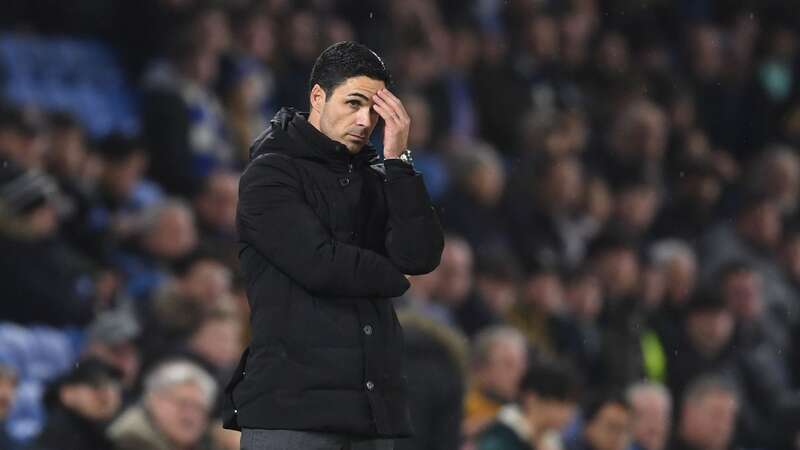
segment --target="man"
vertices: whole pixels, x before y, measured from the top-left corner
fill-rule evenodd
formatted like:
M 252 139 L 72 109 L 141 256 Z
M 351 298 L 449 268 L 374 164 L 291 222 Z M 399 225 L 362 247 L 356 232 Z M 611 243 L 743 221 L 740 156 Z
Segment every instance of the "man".
M 355 449 L 392 448 L 391 438 L 411 435 L 402 363 L 402 331 L 389 298 L 401 295 L 410 286 L 405 276 L 430 272 L 438 265 L 443 247 L 443 234 L 420 175 L 414 171 L 406 150 L 410 120 L 399 100 L 386 89 L 390 76 L 381 59 L 372 50 L 353 42 L 341 42 L 326 49 L 317 59 L 310 76 L 310 114 L 283 108 L 252 147 L 251 160 L 240 181 L 237 215 L 241 262 L 251 309 L 252 340 L 226 390 L 225 426 L 242 429 L 242 445 L 249 449 Z M 380 120 L 384 121 L 383 165 L 367 140 Z
M 527 368 L 528 351 L 525 336 L 516 328 L 498 325 L 487 328 L 477 335 L 473 344 L 470 371 L 471 384 L 465 400 L 465 432 L 469 437 L 478 433 L 496 418 L 497 414 L 503 406 L 513 401 L 517 397 L 519 386 Z
M 577 438 L 570 441 L 567 446 L 567 450 L 624 450 L 629 447 L 631 439 L 631 425 L 632 419 L 630 407 L 625 397 L 615 393 L 605 393 L 592 398 L 583 406 L 582 415 L 584 427 Z
M 669 433 L 671 428 L 672 406 L 672 401 L 668 390 L 662 385 L 650 382 L 640 382 L 630 387 L 627 391 L 627 400 L 631 406 L 633 418 L 633 428 L 634 448 L 638 450 L 664 450 L 669 439 Z
M 167 361 L 157 366 L 144 380 L 144 391 L 140 402 L 130 407 L 117 419 L 111 425 L 108 434 L 116 450 L 210 450 L 209 417 L 217 392 L 217 384 L 211 376 L 198 365 L 188 361 L 177 359 Z
M 545 450 L 562 448 L 560 434 L 561 430 L 572 417 L 575 409 L 575 402 L 578 395 L 578 384 L 576 375 L 565 367 L 551 363 L 536 363 L 526 373 L 520 386 L 519 407 L 515 404 L 504 407 L 497 416 L 497 421 L 479 436 L 478 450 Z
M 87 359 L 78 363 L 72 370 L 53 381 L 45 392 L 44 401 L 48 411 L 48 421 L 33 447 L 38 450 L 111 450 L 112 445 L 105 435 L 106 426 L 120 408 L 121 400 L 120 372 L 113 367 L 97 359 Z
M 724 450 L 729 449 L 735 432 L 739 403 L 737 392 L 733 385 L 725 379 L 713 376 L 705 376 L 697 379 L 688 387 L 684 397 L 675 438 L 670 448 L 676 450 Z

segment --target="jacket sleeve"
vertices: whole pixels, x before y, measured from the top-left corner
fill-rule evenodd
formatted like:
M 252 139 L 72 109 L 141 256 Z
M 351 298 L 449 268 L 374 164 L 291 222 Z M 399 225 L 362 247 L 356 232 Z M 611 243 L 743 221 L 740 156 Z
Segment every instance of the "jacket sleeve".
M 439 265 L 444 244 L 443 231 L 420 174 L 415 172 L 410 166 L 398 160 L 389 159 L 385 161 L 387 179 L 385 189 L 385 193 L 389 214 L 385 244 L 389 259 L 405 274 L 418 275 L 431 272 Z
M 240 240 L 253 246 L 277 268 L 313 294 L 326 297 L 336 296 L 349 297 L 394 297 L 402 295 L 409 286 L 408 279 L 385 257 L 372 251 L 336 241 L 325 228 L 304 198 L 296 170 L 288 159 L 276 156 L 262 158 L 250 166 L 244 173 L 240 182 L 237 226 Z

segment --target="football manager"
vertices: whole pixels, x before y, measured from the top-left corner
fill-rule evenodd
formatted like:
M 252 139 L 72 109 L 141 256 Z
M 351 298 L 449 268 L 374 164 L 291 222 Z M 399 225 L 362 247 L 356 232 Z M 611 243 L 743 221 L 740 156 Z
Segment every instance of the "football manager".
M 241 448 L 248 450 L 392 450 L 394 438 L 411 435 L 403 365 L 404 351 L 403 334 L 390 298 L 402 295 L 410 287 L 406 275 L 426 274 L 438 267 L 443 247 L 443 233 L 420 174 L 414 170 L 407 143 L 411 121 L 401 101 L 389 90 L 390 74 L 381 58 L 368 48 L 355 42 L 340 42 L 324 50 L 314 64 L 309 81 L 309 113 L 282 108 L 252 145 L 249 163 L 240 180 L 237 216 L 239 256 L 251 310 L 252 339 L 224 393 L 224 423 L 227 428 L 242 429 Z M 378 122 L 383 122 L 383 159 L 368 141 Z

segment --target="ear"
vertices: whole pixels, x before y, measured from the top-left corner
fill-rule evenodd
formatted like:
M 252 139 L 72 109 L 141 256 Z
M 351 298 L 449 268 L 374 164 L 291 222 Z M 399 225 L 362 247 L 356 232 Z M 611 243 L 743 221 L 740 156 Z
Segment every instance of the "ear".
M 327 100 L 325 91 L 319 84 L 315 84 L 312 88 L 310 94 L 310 106 L 311 110 L 320 113 L 324 107 L 324 104 Z

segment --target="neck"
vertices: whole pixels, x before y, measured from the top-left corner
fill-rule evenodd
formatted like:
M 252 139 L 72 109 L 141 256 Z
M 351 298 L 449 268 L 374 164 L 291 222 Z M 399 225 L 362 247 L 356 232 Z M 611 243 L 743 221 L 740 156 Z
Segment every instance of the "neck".
M 307 120 L 309 124 L 310 124 L 319 131 L 322 132 L 321 127 L 320 115 L 316 110 L 312 109 L 311 109 Z

